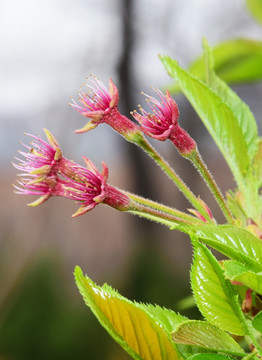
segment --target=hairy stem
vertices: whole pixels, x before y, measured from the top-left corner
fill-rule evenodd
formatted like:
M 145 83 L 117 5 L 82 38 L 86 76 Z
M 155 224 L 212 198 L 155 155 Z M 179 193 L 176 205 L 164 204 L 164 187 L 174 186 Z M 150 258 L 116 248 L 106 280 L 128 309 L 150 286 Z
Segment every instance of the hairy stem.
M 197 218 L 185 213 L 178 210 L 153 201 L 128 192 L 125 192 L 128 197 L 138 203 L 159 211 L 163 213 L 168 214 L 189 222 L 192 225 L 203 225 L 203 221 L 202 221 Z
M 201 203 L 200 203 L 198 199 L 188 187 L 169 165 L 157 152 L 146 140 L 143 136 L 137 143 L 145 152 L 153 158 L 156 162 L 164 171 L 176 185 L 178 188 L 184 195 L 198 212 L 209 222 L 213 222 L 208 213 Z
M 194 151 L 187 155 L 187 158 L 192 162 L 199 172 L 205 181 L 209 188 L 211 192 L 214 196 L 221 210 L 228 221 L 230 223 L 234 223 L 234 219 L 228 206 L 220 190 L 215 181 L 210 173 L 199 152 L 197 148 Z
M 174 228 L 178 225 L 183 226 L 187 226 L 194 225 L 189 221 L 173 215 L 168 214 L 144 205 L 140 204 L 136 203 L 138 204 L 132 206 L 132 209 L 128 210 L 128 212 L 150 219 L 159 223 L 161 223 L 169 227 Z

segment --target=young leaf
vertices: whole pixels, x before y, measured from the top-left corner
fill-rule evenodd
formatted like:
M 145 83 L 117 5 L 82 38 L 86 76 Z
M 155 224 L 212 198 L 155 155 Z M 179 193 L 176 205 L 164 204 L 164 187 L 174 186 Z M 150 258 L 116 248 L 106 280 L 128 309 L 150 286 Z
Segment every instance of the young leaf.
M 162 312 L 158 309 L 154 310 L 145 311 L 146 305 L 141 305 L 134 303 L 123 297 L 116 291 L 107 285 L 100 287 L 94 284 L 88 277 L 84 277 L 80 268 L 76 266 L 75 271 L 76 284 L 86 303 L 90 308 L 101 324 L 118 343 L 135 359 L 156 360 L 160 359 L 169 360 L 175 360 L 181 357 L 170 335 L 165 329 L 169 326 L 167 323 L 167 314 L 165 309 L 161 315 L 162 320 L 164 319 L 164 326 L 161 321 L 156 321 L 157 314 Z M 152 317 L 149 312 L 154 313 Z
M 261 23 L 262 23 L 262 4 L 261 0 L 246 0 L 247 7 L 248 7 L 254 17 Z
M 230 261 L 224 261 L 223 263 L 223 267 L 225 271 L 225 275 L 232 281 L 236 281 L 241 283 L 249 288 L 262 295 L 262 272 L 256 273 L 252 271 L 249 267 L 245 265 L 233 260 L 228 260 Z
M 260 138 L 258 143 L 258 147 L 257 152 L 255 155 L 252 169 L 254 172 L 254 174 L 256 181 L 258 187 L 256 188 L 257 192 L 262 185 L 262 138 Z
M 262 311 L 260 311 L 254 318 L 252 322 L 252 324 L 255 329 L 261 333 L 262 333 Z
M 248 170 L 253 168 L 252 164 L 253 164 L 254 157 L 258 149 L 258 134 L 257 125 L 254 117 L 249 108 L 225 82 L 218 77 L 213 70 L 213 57 L 211 49 L 208 45 L 206 40 L 204 38 L 203 42 L 205 62 L 206 72 L 206 81 L 208 86 L 221 98 L 223 102 L 227 104 L 235 115 L 239 126 L 242 130 L 243 136 L 247 146 L 249 161 L 249 166 Z M 262 181 L 254 176 L 251 184 L 250 177 L 247 181 L 244 178 L 243 183 L 239 183 L 240 190 L 244 197 L 245 209 L 249 218 L 256 220 L 260 214 L 257 217 L 258 203 L 258 192 L 253 190 L 258 188 L 255 180 Z
M 249 108 L 228 85 L 221 79 L 217 76 L 213 69 L 213 63 L 214 61 L 212 51 L 208 45 L 206 40 L 204 38 L 203 43 L 204 52 L 206 75 L 206 82 L 209 87 L 219 96 L 221 100 L 229 106 L 231 110 L 234 114 L 240 128 L 242 129 L 243 137 L 247 145 L 248 152 L 249 158 L 251 163 L 257 150 L 258 134 L 257 125 L 254 117 L 252 113 Z
M 212 254 L 204 245 L 197 242 L 193 239 L 194 247 L 194 259 L 191 271 L 191 284 L 194 296 L 199 309 L 204 317 L 210 322 L 224 330 L 236 335 L 244 335 L 246 332 L 246 328 L 241 309 L 237 297 L 229 280 L 225 279 L 221 266 Z
M 227 202 L 232 214 L 241 227 L 246 227 L 248 221 L 248 217 L 244 208 L 243 208 L 245 204 L 243 203 L 244 197 L 243 199 L 243 194 L 239 191 L 234 191 L 230 190 L 226 193 L 227 201 Z
M 238 185 L 242 185 L 244 176 L 250 163 L 250 160 L 248 154 L 248 146 L 243 131 L 239 125 L 239 121 L 230 107 L 211 89 L 205 84 L 180 67 L 176 61 L 167 56 L 161 56 L 161 59 L 168 72 L 178 83 L 182 91 L 196 111 L 220 149 L 233 173 L 238 184 Z
M 253 271 L 258 272 L 262 271 L 262 241 L 247 230 L 233 226 L 229 225 L 221 225 L 217 226 L 213 225 L 207 225 L 195 230 L 194 235 L 196 238 L 227 256 L 244 264 L 250 267 Z
M 231 358 L 221 354 L 210 353 L 206 353 L 202 354 L 197 354 L 192 356 L 187 360 L 228 360 L 233 358 Z
M 139 304 L 140 308 L 142 309 L 151 316 L 153 317 L 156 322 L 160 323 L 163 328 L 164 326 L 166 333 L 170 333 L 180 324 L 189 319 L 173 311 L 165 308 L 163 308 L 157 305 L 147 304 Z
M 204 321 L 193 320 L 189 320 L 189 321 L 181 323 L 177 328 L 172 334 L 172 337 L 175 342 L 179 344 L 185 344 L 202 347 L 213 351 L 224 352 L 232 355 L 241 356 L 245 355 L 244 351 L 232 337 L 218 327 L 214 325 Z
M 256 81 L 262 79 L 262 70 L 261 66 L 262 58 L 262 42 L 260 41 L 241 38 L 221 42 L 213 48 L 214 64 L 214 70 L 219 77 L 227 83 L 233 84 L 236 83 L 240 83 Z M 205 81 L 205 71 L 204 58 L 202 55 L 190 65 L 188 69 L 189 72 L 201 80 Z M 177 91 L 177 86 L 173 86 L 170 88 L 170 92 Z

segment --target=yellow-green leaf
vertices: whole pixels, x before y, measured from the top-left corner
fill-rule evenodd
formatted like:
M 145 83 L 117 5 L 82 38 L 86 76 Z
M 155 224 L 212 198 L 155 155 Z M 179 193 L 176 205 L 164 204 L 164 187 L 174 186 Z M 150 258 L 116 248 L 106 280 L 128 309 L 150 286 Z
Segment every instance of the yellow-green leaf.
M 194 320 L 189 320 L 189 321 L 181 323 L 177 328 L 172 334 L 172 338 L 176 343 L 202 347 L 213 351 L 224 352 L 232 355 L 241 356 L 245 354 L 243 350 L 235 340 L 228 334 L 222 330 L 218 327 L 210 323 L 204 321 Z
M 181 357 L 174 342 L 172 341 L 171 336 L 166 330 L 166 325 L 162 325 L 161 321 L 156 321 L 154 316 L 150 312 L 156 314 L 161 313 L 160 309 L 146 311 L 146 305 L 142 305 L 130 301 L 122 296 L 116 291 L 107 285 L 100 287 L 95 284 L 90 278 L 84 277 L 80 268 L 76 266 L 75 271 L 76 284 L 86 303 L 90 308 L 101 324 L 109 333 L 134 359 L 153 360 L 175 360 Z M 166 320 L 168 316 L 165 310 L 161 316 Z M 176 321 L 174 316 L 172 321 Z
M 223 267 L 225 271 L 226 276 L 232 281 L 236 281 L 241 283 L 261 295 L 262 295 L 262 272 L 257 273 L 253 271 L 247 266 L 236 261 L 233 260 L 223 261 Z

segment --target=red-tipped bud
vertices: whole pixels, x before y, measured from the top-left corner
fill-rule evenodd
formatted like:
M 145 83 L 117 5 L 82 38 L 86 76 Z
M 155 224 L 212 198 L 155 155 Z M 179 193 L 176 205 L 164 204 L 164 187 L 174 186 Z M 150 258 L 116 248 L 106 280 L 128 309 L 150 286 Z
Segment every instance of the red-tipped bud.
M 30 151 L 27 153 L 21 153 L 25 156 L 25 160 L 20 160 L 20 164 L 14 164 L 15 167 L 23 171 L 20 181 L 18 181 L 18 185 L 14 186 L 17 194 L 34 195 L 41 195 L 37 200 L 29 204 L 31 206 L 36 206 L 41 204 L 47 200 L 52 196 L 58 196 L 68 198 L 76 201 L 82 206 L 72 215 L 75 217 L 83 214 L 89 211 L 100 203 L 104 203 L 121 211 L 125 211 L 132 208 L 132 201 L 126 194 L 115 188 L 107 184 L 108 174 L 108 169 L 105 163 L 102 163 L 103 169 L 101 174 L 97 169 L 93 163 L 88 158 L 84 157 L 86 168 L 76 163 L 63 158 L 62 154 L 57 142 L 52 135 L 48 132 L 49 144 L 40 138 L 32 136 L 37 140 L 33 144 L 33 149 L 25 145 Z M 58 150 L 61 155 L 58 160 L 54 160 Z
M 251 289 L 247 289 L 245 296 L 245 298 L 242 305 L 242 309 L 244 313 L 247 313 L 251 311 L 252 307 L 252 297 L 251 295 L 253 290 Z
M 215 222 L 215 220 L 210 209 L 204 201 L 198 197 L 198 201 L 201 205 L 203 209 L 204 209 L 207 216 L 207 218 L 206 218 L 198 211 L 194 209 L 188 209 L 188 211 L 195 215 L 198 218 L 204 222 L 208 222 L 208 218 L 214 222 Z
M 23 144 L 28 151 L 26 152 L 20 151 L 20 154 L 24 156 L 25 160 L 20 159 L 16 158 L 19 162 L 18 164 L 13 164 L 15 168 L 23 172 L 22 176 L 26 176 L 31 178 L 32 183 L 40 181 L 53 172 L 55 168 L 62 158 L 62 154 L 61 150 L 57 141 L 51 133 L 46 129 L 44 129 L 48 140 L 47 142 L 36 136 L 29 134 L 25 134 L 27 135 L 32 136 L 33 140 L 30 145 L 31 146 Z
M 147 135 L 158 140 L 163 141 L 169 138 L 173 130 L 174 126 L 178 123 L 179 113 L 177 105 L 173 99 L 171 98 L 170 94 L 167 90 L 164 96 L 161 91 L 157 89 L 155 90 L 159 97 L 160 101 L 153 97 L 142 93 L 147 97 L 147 101 L 150 108 L 152 112 L 150 113 L 146 111 L 141 107 L 139 107 L 141 114 L 136 111 L 132 113 L 133 116 L 139 123 L 143 132 Z
M 95 128 L 99 123 L 105 123 L 112 127 L 112 128 L 130 141 L 133 141 L 136 136 L 140 133 L 139 127 L 132 121 L 119 113 L 118 107 L 119 94 L 116 86 L 110 78 L 108 91 L 104 84 L 96 78 L 91 78 L 87 84 L 85 84 L 89 90 L 88 93 L 80 92 L 79 97 L 79 101 L 81 105 L 74 101 L 70 105 L 84 116 L 91 119 L 83 128 L 82 128 L 74 132 L 81 133 L 86 132 Z
M 156 89 L 155 90 L 161 100 L 158 100 L 150 95 L 143 94 L 147 97 L 147 101 L 151 110 L 151 114 L 140 107 L 140 115 L 136 110 L 132 113 L 134 117 L 139 123 L 143 132 L 150 137 L 163 141 L 170 139 L 181 154 L 181 155 L 185 156 L 192 152 L 196 148 L 196 144 L 186 131 L 181 128 L 178 123 L 179 111 L 176 102 L 172 99 L 168 90 L 167 90 L 165 96 L 160 90 Z

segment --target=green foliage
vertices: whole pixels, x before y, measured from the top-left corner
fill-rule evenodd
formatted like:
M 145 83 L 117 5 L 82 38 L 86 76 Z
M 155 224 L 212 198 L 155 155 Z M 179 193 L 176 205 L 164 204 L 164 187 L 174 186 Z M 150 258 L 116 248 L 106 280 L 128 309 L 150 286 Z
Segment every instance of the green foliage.
M 259 194 L 259 190 L 261 186 L 261 167 L 262 169 L 261 141 L 258 136 L 257 126 L 254 117 L 249 108 L 228 86 L 225 82 L 216 75 L 214 69 L 214 57 L 206 41 L 204 41 L 204 61 L 206 84 L 193 76 L 188 72 L 184 70 L 173 60 L 166 56 L 160 57 L 170 75 L 175 78 L 182 91 L 193 106 L 222 152 L 230 167 L 242 196 L 241 202 L 233 200 L 236 195 L 232 193 L 229 197 L 229 205 L 234 215 L 245 225 L 248 218 L 252 218 L 257 224 L 261 224 L 262 199 Z
M 243 264 L 233 260 L 228 260 L 230 261 L 224 261 L 223 263 L 223 267 L 225 271 L 226 276 L 232 281 L 241 283 L 249 288 L 255 290 L 258 294 L 262 295 L 262 272 L 257 273 L 252 270 L 253 269 Z
M 177 326 L 176 330 L 172 334 L 173 339 L 176 343 L 185 344 L 206 348 L 213 351 L 224 352 L 238 356 L 244 356 L 244 351 L 230 335 L 223 331 L 218 327 L 210 323 L 202 321 L 194 320 L 188 320 L 190 321 L 185 321 Z
M 262 79 L 262 70 L 261 66 L 262 58 L 262 41 L 241 38 L 239 39 L 235 39 L 220 43 L 213 48 L 213 53 L 214 61 L 213 68 L 218 77 L 227 83 L 233 84 L 257 81 Z M 199 79 L 205 81 L 206 77 L 206 73 L 204 55 L 195 60 L 189 67 L 188 71 Z M 171 92 L 176 92 L 180 90 L 179 85 L 176 83 L 169 87 Z M 257 1 L 261 3 L 261 0 Z
M 262 1 L 260 0 L 246 0 L 246 2 L 247 6 L 254 17 L 261 23 L 262 23 Z
M 231 359 L 228 357 L 220 354 L 216 354 L 210 353 L 212 354 L 197 354 L 190 357 L 190 360 L 226 360 Z
M 245 325 L 238 300 L 232 286 L 229 281 L 225 279 L 222 268 L 216 259 L 207 248 L 203 245 L 194 241 L 194 259 L 191 271 L 191 284 L 195 300 L 199 309 L 204 317 L 213 324 L 218 326 L 222 329 L 236 335 L 244 335 L 246 332 Z
M 252 322 L 253 327 L 261 333 L 262 333 L 262 311 L 260 311 L 254 318 Z
M 205 62 L 204 62 L 206 74 L 206 82 L 209 87 L 217 94 L 222 101 L 228 105 L 234 115 L 237 122 L 237 127 L 239 127 L 242 133 L 242 136 L 246 144 L 249 159 L 249 163 L 251 163 L 257 150 L 257 146 L 258 134 L 257 125 L 254 117 L 252 113 L 249 108 L 225 82 L 217 76 L 213 68 L 214 58 L 211 49 L 208 45 L 206 40 L 203 41 L 204 51 L 204 56 Z
M 195 230 L 194 235 L 196 238 L 227 256 L 244 264 L 246 264 L 255 271 L 262 271 L 262 244 L 261 240 L 247 230 L 235 226 L 227 225 L 222 225 L 218 226 L 214 225 L 208 225 L 206 226 Z
M 250 131 L 243 131 L 239 123 L 239 118 L 235 113 L 234 109 L 224 102 L 223 98 L 207 85 L 180 67 L 176 61 L 167 56 L 161 56 L 161 60 L 170 76 L 176 79 L 181 89 L 203 122 L 224 156 L 239 186 L 243 185 L 243 179 L 252 160 L 249 154 L 249 147 L 255 146 L 249 142 L 253 137 Z
M 255 159 L 259 162 L 260 160 L 260 153 L 258 153 L 258 133 L 256 121 L 248 106 L 232 91 L 227 84 L 216 75 L 213 69 L 213 58 L 211 50 L 204 39 L 205 68 L 206 66 L 206 81 L 209 87 L 211 87 L 219 96 L 230 108 L 235 115 L 239 126 L 243 133 L 247 147 L 249 162 L 247 173 L 241 182 L 238 182 L 239 189 L 243 196 L 243 200 L 246 205 L 246 216 L 255 220 L 256 221 L 260 221 L 256 215 L 261 213 L 258 210 L 260 201 L 258 192 L 259 182 L 262 180 L 256 175 L 258 171 L 253 169 L 257 169 L 260 167 L 254 165 Z M 252 182 L 252 186 L 250 186 L 250 182 Z

